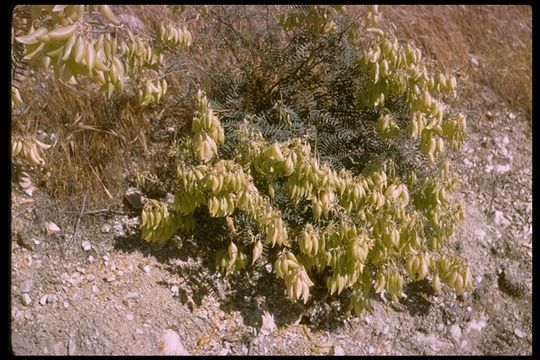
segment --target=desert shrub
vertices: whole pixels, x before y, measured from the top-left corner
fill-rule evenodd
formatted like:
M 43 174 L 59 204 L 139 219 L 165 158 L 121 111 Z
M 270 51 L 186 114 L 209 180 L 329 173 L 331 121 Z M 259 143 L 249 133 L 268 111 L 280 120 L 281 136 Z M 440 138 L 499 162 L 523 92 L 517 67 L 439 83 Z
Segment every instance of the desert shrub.
M 465 117 L 450 108 L 447 99 L 457 96 L 457 81 L 451 74 L 427 72 L 421 52 L 414 44 L 397 39 L 391 30 L 378 29 L 379 8 L 370 5 L 360 19 L 350 18 L 345 8 L 337 6 L 266 7 L 266 13 L 249 14 L 253 9 L 242 7 L 201 8 L 199 15 L 206 26 L 197 33 L 200 38 L 209 40 L 217 56 L 206 55 L 200 65 L 203 69 L 199 77 L 205 91 L 192 92 L 192 134 L 177 142 L 176 174 L 170 189 L 175 194 L 173 202 L 150 201 L 141 214 L 142 238 L 154 242 L 165 242 L 177 231 L 194 231 L 201 216 L 226 219 L 229 237 L 215 237 L 216 267 L 226 273 L 242 270 L 259 261 L 271 261 L 276 276 L 284 280 L 287 295 L 293 301 L 307 301 L 315 281 L 324 281 L 330 294 L 342 294 L 349 299 L 349 309 L 359 314 L 368 306 L 371 292 L 388 293 L 394 302 L 400 298 L 405 280 L 414 281 L 429 277 L 436 292 L 443 282 L 460 293 L 473 288 L 472 276 L 465 262 L 452 254 L 449 244 L 454 228 L 463 217 L 461 206 L 451 194 L 458 179 L 445 158 L 447 152 L 460 150 L 465 134 Z M 250 236 L 234 237 L 238 228 L 248 229 Z
M 452 253 L 448 243 L 463 214 L 460 205 L 451 195 L 457 180 L 445 157 L 448 151 L 460 150 L 465 134 L 465 117 L 450 108 L 447 100 L 457 96 L 457 81 L 451 74 L 427 72 L 420 50 L 414 44 L 396 38 L 392 30 L 378 28 L 379 17 L 378 6 L 368 6 L 362 16 L 354 19 L 343 6 L 237 7 L 197 7 L 193 35 L 184 25 L 164 20 L 150 39 L 135 35 L 119 21 L 108 6 L 57 5 L 20 7 L 14 15 L 13 47 L 14 79 L 29 66 L 52 67 L 57 82 L 78 86 L 85 80 L 111 98 L 116 93 L 126 93 L 128 106 L 137 98 L 140 109 L 182 123 L 188 121 L 192 131 L 175 135 L 155 167 L 132 173 L 141 186 L 147 179 L 161 189 L 153 194 L 172 192 L 174 198 L 153 196 L 141 212 L 141 235 L 146 241 L 164 243 L 178 232 L 195 232 L 202 221 L 223 221 L 228 236 L 211 236 L 216 268 L 228 274 L 245 269 L 257 263 L 270 262 L 277 277 L 284 280 L 287 297 L 307 303 L 313 286 L 323 283 L 330 294 L 337 294 L 349 301 L 349 309 L 360 315 L 367 306 L 373 290 L 398 302 L 405 282 L 429 278 L 437 292 L 443 282 L 460 293 L 473 288 L 472 277 L 467 265 Z M 12 152 L 35 164 L 42 164 L 45 145 L 20 128 L 12 137 Z M 173 84 L 183 83 L 172 98 L 175 105 L 160 104 L 169 87 L 167 75 Z M 26 101 L 13 81 L 12 104 L 16 120 L 18 107 Z

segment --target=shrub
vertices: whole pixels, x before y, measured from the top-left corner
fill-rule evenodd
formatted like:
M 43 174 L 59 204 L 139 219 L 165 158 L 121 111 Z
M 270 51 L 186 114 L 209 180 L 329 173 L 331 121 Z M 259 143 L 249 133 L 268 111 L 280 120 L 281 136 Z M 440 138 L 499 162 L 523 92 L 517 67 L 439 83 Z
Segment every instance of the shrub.
M 349 309 L 360 315 L 368 305 L 371 292 L 389 293 L 394 302 L 401 296 L 405 280 L 416 281 L 429 277 L 436 292 L 444 282 L 459 293 L 473 288 L 471 272 L 463 261 L 452 254 L 447 242 L 462 217 L 461 205 L 451 198 L 457 179 L 445 157 L 448 142 L 453 150 L 459 150 L 464 140 L 465 120 L 463 115 L 452 112 L 445 99 L 456 95 L 456 79 L 448 74 L 429 74 L 423 64 L 420 50 L 411 43 L 400 41 L 391 33 L 376 27 L 379 15 L 376 6 L 370 6 L 360 23 L 349 19 L 343 7 L 300 6 L 280 9 L 265 26 L 234 22 L 236 10 L 223 8 L 219 13 L 206 9 L 202 14 L 225 26 L 224 44 L 215 47 L 237 49 L 234 56 L 247 62 L 244 66 L 220 64 L 206 82 L 214 85 L 208 89 L 212 102 L 199 90 L 192 125 L 193 137 L 184 139 L 183 153 L 192 153 L 178 163 L 174 203 L 168 210 L 166 203 L 146 205 L 142 215 L 143 237 L 148 241 L 165 241 L 178 229 L 193 228 L 196 209 L 205 209 L 211 218 L 226 218 L 230 229 L 245 227 L 258 236 L 231 239 L 228 243 L 218 242 L 217 268 L 227 273 L 242 269 L 263 258 L 272 262 L 275 275 L 284 280 L 287 295 L 293 301 L 307 301 L 315 280 L 323 279 L 330 294 L 345 292 L 350 300 Z M 253 33 L 245 35 L 233 26 L 255 29 Z

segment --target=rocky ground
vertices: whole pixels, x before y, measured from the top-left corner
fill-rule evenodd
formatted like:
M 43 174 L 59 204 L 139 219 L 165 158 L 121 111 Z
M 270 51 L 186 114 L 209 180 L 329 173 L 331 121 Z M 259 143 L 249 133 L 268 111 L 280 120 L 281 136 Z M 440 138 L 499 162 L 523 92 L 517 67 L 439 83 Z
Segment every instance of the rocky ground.
M 315 321 L 313 311 L 291 303 L 283 296 L 283 287 L 265 267 L 254 277 L 226 281 L 207 266 L 209 260 L 196 253 L 189 238 L 179 238 L 160 249 L 150 246 L 139 239 L 137 213 L 125 206 L 111 212 L 82 209 L 83 204 L 59 205 L 37 186 L 34 190 L 18 175 L 12 179 L 11 334 L 12 351 L 17 355 L 188 354 L 198 355 L 321 354 L 349 355 L 424 354 L 532 354 L 532 135 L 524 114 L 508 110 L 488 88 L 474 89 L 480 95 L 467 99 L 457 107 L 468 116 L 468 136 L 463 152 L 453 157 L 453 164 L 462 177 L 462 186 L 457 195 L 465 205 L 466 218 L 454 237 L 453 247 L 468 261 L 474 276 L 475 292 L 469 295 L 457 296 L 446 288 L 439 296 L 431 292 L 429 284 L 420 281 L 405 287 L 405 297 L 396 305 L 387 304 L 380 298 L 373 299 L 374 310 L 361 319 L 337 317 L 329 313 Z M 260 285 L 254 288 L 234 285 L 256 281 Z M 43 226 L 48 221 L 57 225 Z M 72 212 L 58 210 L 72 208 Z

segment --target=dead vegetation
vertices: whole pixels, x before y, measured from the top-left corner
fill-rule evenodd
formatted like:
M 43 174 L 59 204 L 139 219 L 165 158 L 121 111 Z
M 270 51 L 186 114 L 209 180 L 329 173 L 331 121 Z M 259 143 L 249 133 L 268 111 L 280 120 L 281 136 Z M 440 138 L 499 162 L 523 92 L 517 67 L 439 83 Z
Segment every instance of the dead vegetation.
M 391 6 L 381 6 L 384 19 L 394 23 L 398 33 L 405 38 L 412 40 L 426 52 L 429 57 L 435 60 L 448 71 L 459 71 L 465 79 L 470 75 L 470 80 L 492 89 L 513 108 L 525 110 L 530 120 L 532 104 L 532 8 L 528 6 L 507 6 L 469 5 L 435 6 L 423 5 Z

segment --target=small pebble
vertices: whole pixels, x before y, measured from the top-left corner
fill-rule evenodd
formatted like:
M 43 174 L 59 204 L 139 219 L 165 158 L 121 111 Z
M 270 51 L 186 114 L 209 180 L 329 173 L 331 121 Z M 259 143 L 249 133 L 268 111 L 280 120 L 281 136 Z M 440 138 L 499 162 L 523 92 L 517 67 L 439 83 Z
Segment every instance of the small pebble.
M 116 276 L 114 275 L 110 275 L 106 277 L 105 280 L 105 281 L 110 282 L 114 282 L 112 281 L 116 280 Z
M 165 330 L 160 336 L 158 344 L 158 355 L 190 355 L 185 349 L 183 345 L 177 332 L 172 330 Z
M 92 288 L 92 292 L 97 293 L 100 291 L 97 285 L 93 285 Z
M 23 293 L 22 297 L 21 301 L 22 300 L 23 305 L 27 306 L 31 304 L 32 300 L 30 296 L 26 293 Z
M 59 342 L 53 346 L 53 350 L 55 355 L 65 355 L 67 350 L 63 342 Z
M 456 324 L 455 324 L 451 326 L 450 331 L 452 336 L 456 341 L 460 339 L 462 331 L 461 330 L 460 326 Z
M 30 292 L 31 289 L 33 284 L 32 280 L 27 280 L 23 282 L 21 286 L 21 291 L 22 293 L 26 293 Z
M 100 229 L 102 233 L 108 233 L 110 232 L 112 228 L 110 224 L 106 223 L 102 225 Z
M 525 334 L 518 328 L 517 328 L 514 330 L 514 334 L 519 338 L 521 338 L 525 337 Z
M 68 301 L 64 301 L 63 304 L 64 308 L 66 308 L 66 309 L 70 307 L 68 306 L 70 306 Z
M 143 269 L 145 273 L 149 273 L 151 269 L 152 268 L 148 265 L 147 265 L 143 267 Z
M 178 294 L 179 292 L 179 287 L 175 285 L 171 286 L 171 292 L 174 294 Z
M 130 292 L 123 298 L 126 299 L 135 299 L 139 298 L 139 293 L 137 292 Z
M 134 319 L 134 315 L 132 314 L 127 314 L 126 317 L 126 319 L 130 321 Z
M 135 330 L 137 334 L 143 334 L 144 332 L 145 331 L 141 328 L 136 328 Z
M 342 350 L 341 346 L 334 346 L 333 353 L 333 354 L 337 356 L 341 356 L 345 355 L 345 353 L 343 349 Z
M 95 279 L 95 275 L 93 274 L 90 274 L 86 275 L 86 280 L 90 282 L 93 282 Z
M 88 258 L 88 261 L 91 263 L 95 260 L 93 256 L 91 254 Z
M 44 295 L 40 298 L 39 302 L 43 307 L 47 302 L 48 295 L 46 294 Z
M 91 243 L 88 241 L 83 241 L 81 244 L 82 247 L 84 251 L 87 251 L 91 250 Z
M 76 344 L 74 339 L 70 339 L 68 343 L 68 355 L 75 355 L 77 348 Z
M 108 262 L 109 260 L 109 256 L 105 255 L 104 254 L 103 259 L 104 261 Z

